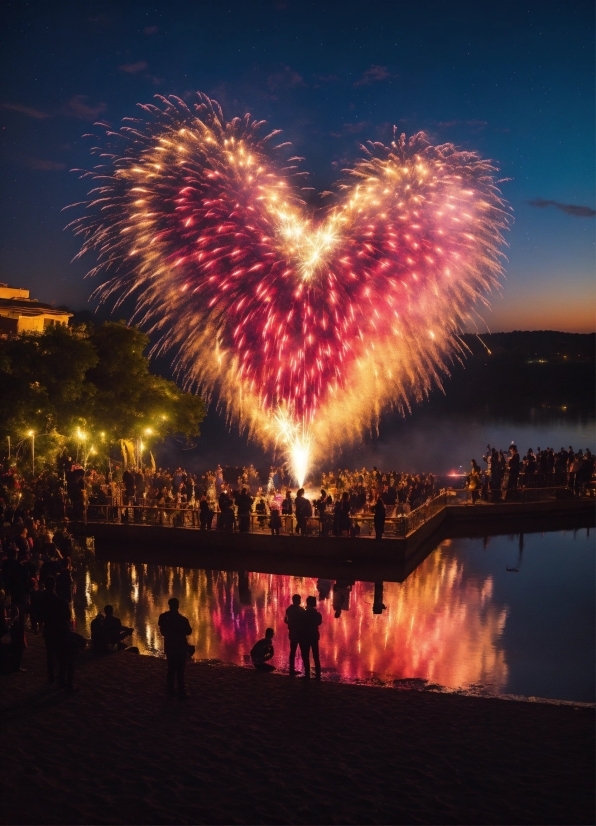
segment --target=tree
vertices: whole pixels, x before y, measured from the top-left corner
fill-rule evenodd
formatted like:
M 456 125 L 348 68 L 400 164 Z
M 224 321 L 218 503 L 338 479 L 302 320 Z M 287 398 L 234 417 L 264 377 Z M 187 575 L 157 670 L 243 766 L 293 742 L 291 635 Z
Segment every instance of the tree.
M 98 357 L 94 347 L 83 328 L 68 329 L 60 325 L 49 327 L 41 334 L 24 334 L 16 337 L 0 340 L 0 431 L 3 437 L 10 436 L 17 439 L 31 429 L 37 433 L 68 432 L 77 420 L 86 418 L 96 388 L 86 383 L 86 373 L 97 363 Z
M 90 339 L 98 356 L 97 364 L 88 371 L 87 379 L 93 386 L 93 411 L 91 417 L 100 431 L 104 431 L 114 438 L 131 438 L 141 436 L 149 428 L 154 434 L 163 438 L 168 435 L 180 434 L 189 439 L 199 435 L 199 426 L 206 413 L 205 405 L 202 399 L 196 395 L 183 392 L 175 383 L 150 373 L 148 359 L 143 355 L 150 341 L 144 333 L 123 323 L 107 322 L 91 330 Z
M 189 439 L 199 435 L 199 427 L 206 411 L 203 399 L 184 392 L 173 382 L 152 374 L 145 353 L 150 340 L 144 333 L 123 323 L 108 322 L 95 327 L 86 325 L 70 328 L 59 326 L 47 328 L 42 334 L 25 334 L 0 341 L 0 436 L 17 439 L 32 430 L 37 434 L 56 434 L 70 440 L 78 430 L 99 435 L 109 444 L 120 438 L 138 438 L 149 431 L 157 437 L 179 434 Z

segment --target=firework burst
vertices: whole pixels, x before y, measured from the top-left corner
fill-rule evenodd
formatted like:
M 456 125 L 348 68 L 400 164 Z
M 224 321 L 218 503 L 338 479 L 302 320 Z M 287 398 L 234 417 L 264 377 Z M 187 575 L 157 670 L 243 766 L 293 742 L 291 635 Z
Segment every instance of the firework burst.
M 496 167 L 473 152 L 460 151 L 450 144 L 432 146 L 422 132 L 409 139 L 397 133 L 389 146 L 371 142 L 363 150 L 365 156 L 346 172 L 333 203 L 324 210 L 309 210 L 303 201 L 297 157 L 282 162 L 285 144 L 275 144 L 276 131 L 259 138 L 264 124 L 245 117 L 226 122 L 218 104 L 201 94 L 192 109 L 177 97 L 159 98 L 160 106 L 141 105 L 143 116 L 106 135 L 100 166 L 85 174 L 95 180 L 86 215 L 72 222 L 75 232 L 83 236 L 81 255 L 92 250 L 99 260 L 91 274 L 103 273 L 100 299 L 136 298 L 135 320 L 158 337 L 157 351 L 173 350 L 176 368 L 187 382 L 209 396 L 215 389 L 230 415 L 266 443 L 280 440 L 302 463 L 301 478 L 311 457 L 356 436 L 390 405 L 402 410 L 425 397 L 447 371 L 450 360 L 464 351 L 457 336 L 479 302 L 498 285 L 502 272 L 501 247 L 509 213 L 495 184 Z

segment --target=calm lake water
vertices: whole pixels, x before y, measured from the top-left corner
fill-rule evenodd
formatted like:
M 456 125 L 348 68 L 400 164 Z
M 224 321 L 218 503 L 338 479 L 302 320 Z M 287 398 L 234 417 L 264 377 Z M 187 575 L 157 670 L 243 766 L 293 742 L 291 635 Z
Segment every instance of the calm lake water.
M 525 416 L 514 419 L 488 415 L 481 417 L 458 415 L 442 415 L 418 407 L 414 415 L 403 418 L 395 416 L 381 422 L 378 438 L 366 437 L 359 444 L 347 445 L 341 453 L 326 456 L 324 466 L 312 468 L 314 476 L 333 467 L 356 468 L 376 466 L 385 471 L 394 470 L 416 473 L 423 472 L 446 474 L 462 466 L 467 470 L 473 457 L 481 464 L 488 443 L 504 450 L 515 440 L 523 456 L 529 447 L 552 447 L 556 450 L 571 445 L 577 450 L 587 448 L 596 451 L 596 425 L 593 415 L 581 416 L 575 411 L 530 409 Z M 260 446 L 240 436 L 235 428 L 227 429 L 223 420 L 210 417 L 202 426 L 202 435 L 193 449 L 186 450 L 171 440 L 155 449 L 158 464 L 169 467 L 180 466 L 201 474 L 219 464 L 238 466 L 254 463 L 257 468 L 267 467 L 281 458 L 263 453 Z
M 289 643 L 283 616 L 293 594 L 316 595 L 323 620 L 321 631 L 321 656 L 324 678 L 344 681 L 383 682 L 406 686 L 411 682 L 484 695 L 508 694 L 585 702 L 595 701 L 594 559 L 595 553 L 594 530 L 571 532 L 534 533 L 521 536 L 447 540 L 441 543 L 403 583 L 382 583 L 382 614 L 374 614 L 375 583 L 338 581 L 345 604 L 338 617 L 332 589 L 334 581 L 261 573 L 220 571 L 94 561 L 78 569 L 75 605 L 78 631 L 88 636 L 90 624 L 98 609 L 110 602 L 123 623 L 135 627 L 134 642 L 142 653 L 162 655 L 162 640 L 157 629 L 158 614 L 167 609 L 167 598 L 177 595 L 194 631 L 190 641 L 196 646 L 196 658 L 245 665 L 251 647 L 269 625 L 275 629 L 275 666 L 286 671 Z

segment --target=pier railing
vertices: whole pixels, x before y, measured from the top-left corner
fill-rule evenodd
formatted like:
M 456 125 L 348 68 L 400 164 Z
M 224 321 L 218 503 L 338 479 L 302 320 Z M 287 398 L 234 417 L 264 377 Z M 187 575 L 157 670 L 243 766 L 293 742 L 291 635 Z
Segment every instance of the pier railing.
M 86 508 L 85 521 L 89 523 L 153 525 L 157 526 L 201 529 L 200 511 L 192 507 L 166 507 L 155 505 L 99 505 L 91 504 Z M 409 535 L 445 507 L 448 502 L 448 496 L 443 492 L 414 510 L 407 513 L 399 505 L 395 508 L 397 512 L 386 518 L 384 528 L 384 538 L 402 538 Z M 320 517 L 310 517 L 306 518 L 305 533 L 311 536 L 331 536 L 334 532 L 334 515 L 330 513 Z M 374 518 L 373 514 L 352 514 L 350 536 L 375 537 Z M 250 513 L 247 528 L 248 533 L 271 534 L 269 515 Z M 236 532 L 240 531 L 240 519 L 235 513 L 226 526 L 222 525 L 221 514 L 215 511 L 210 529 Z M 280 535 L 295 535 L 297 531 L 297 518 L 293 515 L 281 515 Z
M 569 488 L 527 488 L 514 491 L 495 491 L 488 502 L 473 494 L 469 489 L 447 489 L 408 513 L 399 505 L 390 509 L 384 525 L 383 538 L 405 538 L 414 532 L 445 508 L 464 505 L 483 507 L 499 501 L 525 503 L 555 500 L 570 495 Z M 89 523 L 128 524 L 195 529 L 201 529 L 200 511 L 194 507 L 166 507 L 158 505 L 100 505 L 90 504 L 85 511 L 85 521 Z M 307 517 L 304 531 L 306 535 L 328 537 L 334 535 L 334 517 L 331 512 L 321 517 Z M 374 515 L 366 513 L 351 515 L 351 528 L 349 535 L 355 537 L 375 537 Z M 242 526 L 248 534 L 272 534 L 269 515 L 252 512 Z M 241 528 L 240 519 L 234 512 L 224 525 L 220 512 L 214 512 L 210 529 L 231 532 L 239 532 Z M 281 515 L 280 535 L 288 536 L 297 534 L 297 521 L 295 515 Z

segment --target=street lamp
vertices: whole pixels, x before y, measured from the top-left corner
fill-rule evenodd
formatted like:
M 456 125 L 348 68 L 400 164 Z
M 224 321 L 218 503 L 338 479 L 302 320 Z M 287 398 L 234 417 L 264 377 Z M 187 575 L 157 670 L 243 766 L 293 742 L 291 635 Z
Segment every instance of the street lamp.
M 27 434 L 32 440 L 32 472 L 34 476 L 34 472 L 35 450 L 35 434 L 33 430 L 29 430 Z
M 89 456 L 91 456 L 96 454 L 96 450 L 94 446 L 90 446 L 88 452 L 83 454 L 84 456 L 84 468 L 86 469 L 87 462 L 89 458 Z
M 142 453 L 145 445 L 143 444 L 142 437 L 139 437 L 138 444 L 138 465 L 142 472 Z M 153 431 L 151 427 L 146 427 L 143 431 L 147 437 L 152 435 Z
M 77 454 L 76 458 L 77 464 L 79 461 L 79 453 L 81 445 L 81 441 L 84 444 L 86 440 L 87 436 L 84 432 L 82 432 L 80 428 L 77 428 Z M 84 447 L 83 448 L 83 458 L 84 456 Z

